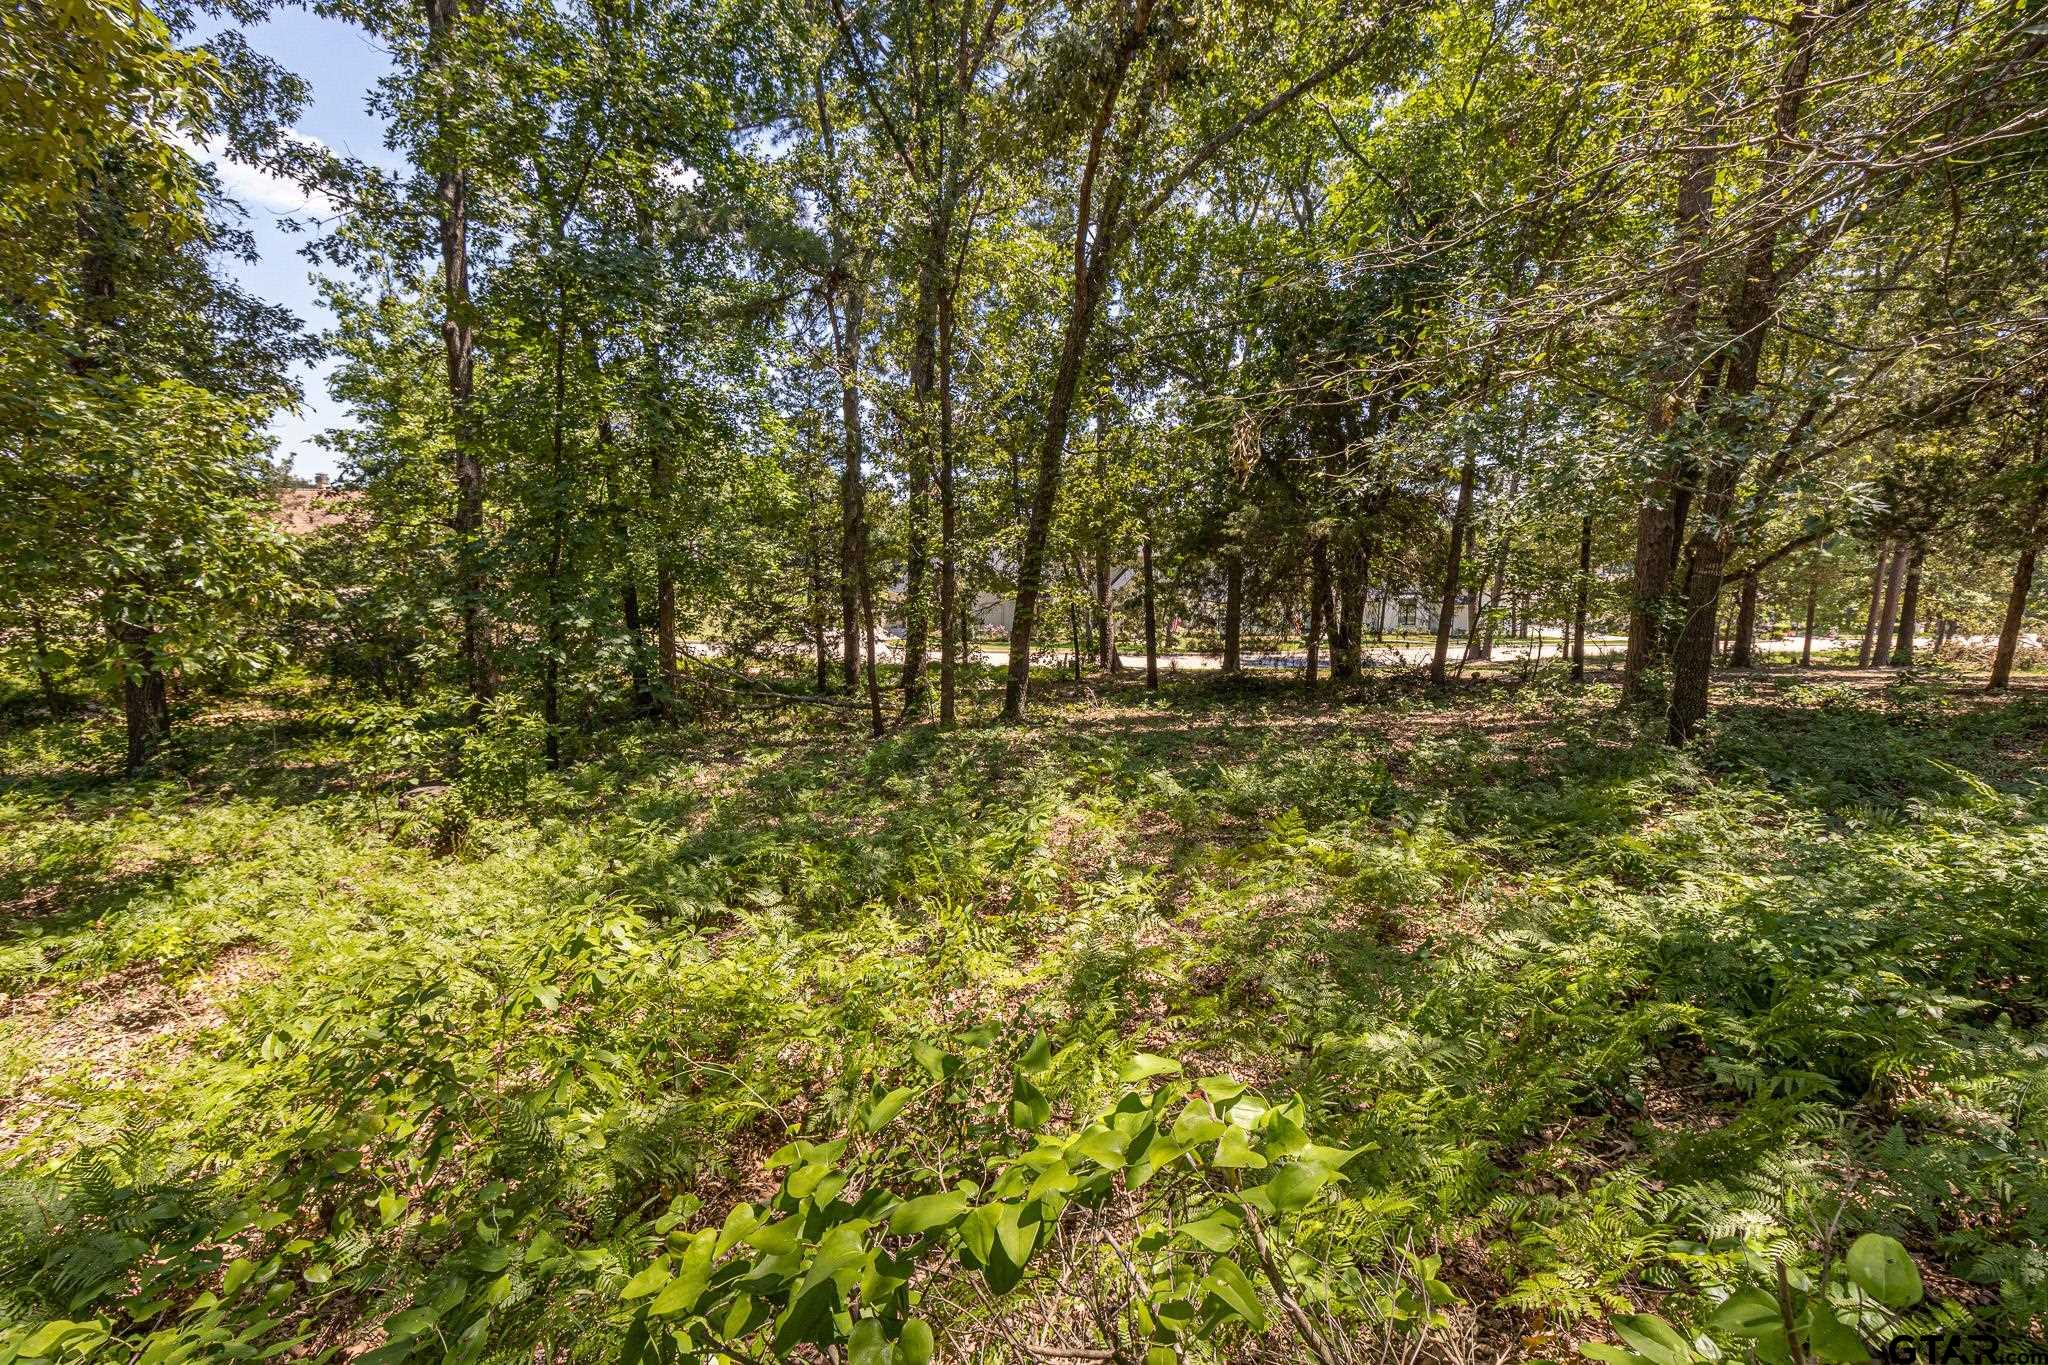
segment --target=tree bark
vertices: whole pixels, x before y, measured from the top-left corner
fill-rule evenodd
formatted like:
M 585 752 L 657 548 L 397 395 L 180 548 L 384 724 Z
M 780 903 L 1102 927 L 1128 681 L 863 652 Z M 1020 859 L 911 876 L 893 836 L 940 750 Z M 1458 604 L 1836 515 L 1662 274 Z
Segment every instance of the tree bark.
M 2015 661 L 2018 643 L 2035 572 L 2038 546 L 2030 543 L 2021 553 L 2016 565 L 1997 644 L 1987 691 L 1998 692 L 2007 691 Z
M 938 309 L 938 352 L 936 357 L 939 415 L 938 478 L 940 505 L 940 571 L 939 598 L 942 644 L 940 670 L 940 726 L 947 729 L 957 725 L 957 671 L 970 646 L 966 616 L 958 602 L 957 522 L 954 479 L 953 431 L 952 354 L 954 335 L 954 281 L 949 281 L 949 287 L 940 297 Z M 959 618 L 958 643 L 951 623 Z
M 1911 546 L 1908 558 L 1895 643 L 1890 662 L 1896 667 L 1911 667 L 1914 661 L 1915 638 L 1917 631 L 1917 612 L 1921 586 L 1925 547 L 1924 542 L 1916 540 Z
M 1325 604 L 1331 593 L 1331 578 L 1327 539 L 1316 536 L 1311 547 L 1311 579 L 1309 591 L 1309 607 L 1306 630 L 1305 665 L 1305 684 L 1311 691 L 1316 687 L 1318 670 L 1318 650 L 1324 622 Z
M 1865 629 L 1863 633 L 1858 656 L 1858 669 L 1870 667 L 1882 602 L 1882 596 L 1890 563 L 1891 548 L 1887 542 L 1880 545 L 1870 581 Z
M 456 549 L 461 633 L 460 655 L 470 698 L 469 719 L 476 724 L 494 687 L 485 645 L 484 592 L 482 544 L 485 474 L 473 428 L 474 332 L 469 276 L 468 215 L 469 171 L 454 164 L 436 170 L 436 220 L 441 257 L 442 335 L 450 408 L 456 502 L 451 523 Z M 428 27 L 428 66 L 438 75 L 446 69 L 448 49 L 461 13 L 461 0 L 422 0 Z M 443 136 L 452 136 L 456 113 L 445 108 L 438 111 Z
M 1571 658 L 1571 682 L 1583 683 L 1585 679 L 1585 638 L 1588 610 L 1591 573 L 1591 554 L 1593 519 L 1589 514 L 1581 519 L 1578 571 L 1572 627 Z
M 1222 672 L 1228 675 L 1236 675 L 1241 669 L 1241 636 L 1242 558 L 1232 552 L 1225 561 L 1226 596 L 1223 629 L 1223 649 Z
M 1732 649 L 1729 661 L 1730 668 L 1748 669 L 1754 667 L 1754 643 L 1761 575 L 1752 572 L 1744 575 L 1740 592 Z
M 1430 677 L 1432 683 L 1440 687 L 1448 681 L 1446 668 L 1453 621 L 1456 612 L 1463 549 L 1468 530 L 1476 472 L 1475 455 L 1468 450 L 1461 467 L 1456 504 L 1450 533 Z
M 33 647 L 35 652 L 34 669 L 46 709 L 53 718 L 63 710 L 63 700 L 54 676 L 48 665 L 49 645 L 46 623 L 39 609 L 30 607 L 27 614 L 31 629 Z
M 1894 549 L 1886 581 L 1885 592 L 1871 662 L 1874 667 L 1885 667 L 1890 660 L 1896 611 L 1910 552 L 1908 547 L 1902 544 Z
M 1803 669 L 1812 667 L 1812 649 L 1817 599 L 1817 585 L 1810 583 L 1804 623 L 1804 633 L 1801 656 L 1801 666 Z
M 843 450 L 840 489 L 840 596 L 842 635 L 842 675 L 845 691 L 851 696 L 859 684 L 862 658 L 863 602 L 867 596 L 864 449 L 859 388 L 860 331 L 864 321 L 863 299 L 858 284 L 848 287 L 842 300 L 828 296 L 827 310 L 834 325 L 836 357 L 840 386 Z
M 1142 586 L 1146 667 L 1146 688 L 1155 692 L 1158 688 L 1158 644 L 1152 537 L 1148 530 L 1141 541 Z

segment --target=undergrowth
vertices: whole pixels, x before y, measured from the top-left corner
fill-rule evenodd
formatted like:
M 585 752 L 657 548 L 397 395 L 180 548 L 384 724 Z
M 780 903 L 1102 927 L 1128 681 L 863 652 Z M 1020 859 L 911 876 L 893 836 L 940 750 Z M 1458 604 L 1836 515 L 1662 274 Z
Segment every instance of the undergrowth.
M 1780 1350 L 1742 1318 L 1746 1306 L 1824 1303 L 1803 1353 L 1818 1360 L 1838 1319 L 1868 1342 L 1968 1320 L 2028 1333 L 2048 1318 L 2048 802 L 2039 785 L 2048 705 L 1980 702 L 1911 680 L 1887 689 L 1751 684 L 1683 755 L 1643 739 L 1599 690 L 1479 685 L 1447 705 L 1404 691 L 1306 703 L 1289 687 L 1215 682 L 1066 699 L 1032 730 L 907 731 L 872 745 L 802 718 L 610 731 L 557 776 L 532 765 L 532 723 L 509 704 L 473 734 L 451 713 L 378 707 L 296 683 L 218 704 L 171 764 L 146 779 L 116 779 L 106 717 L 14 729 L 0 741 L 0 1081 L 0 1359 L 318 1357 L 594 1360 L 844 1350 L 852 1360 L 1028 1359 L 1047 1346 L 1130 1360 L 1340 1359 L 1559 1356 L 1618 1331 L 1608 1354 L 1658 1362 Z M 1926 1299 L 1889 1300 L 1867 1233 L 1896 1238 L 1927 1279 Z

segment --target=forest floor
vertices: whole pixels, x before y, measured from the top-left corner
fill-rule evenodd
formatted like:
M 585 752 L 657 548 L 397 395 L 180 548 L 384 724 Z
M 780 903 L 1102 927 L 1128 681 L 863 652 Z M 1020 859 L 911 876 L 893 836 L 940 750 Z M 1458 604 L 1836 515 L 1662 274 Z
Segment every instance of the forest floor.
M 1613 713 L 1613 689 L 1486 676 L 1440 697 L 1398 680 L 1305 699 L 1297 682 L 1184 678 L 1154 697 L 1132 684 L 1037 687 L 1035 725 L 861 738 L 830 711 L 746 712 L 681 731 L 634 723 L 590 734 L 562 774 L 531 769 L 531 731 L 509 724 L 467 744 L 468 774 L 446 792 L 420 793 L 463 739 L 456 715 L 366 702 L 302 681 L 200 706 L 159 772 L 122 779 L 113 716 L 10 726 L 0 749 L 0 1326 L 59 1313 L 128 1333 L 204 1310 L 262 1343 L 397 1359 L 459 1323 L 508 1359 L 611 1359 L 629 1315 L 619 1287 L 647 1255 L 649 1202 L 715 1227 L 731 1204 L 775 1190 L 761 1160 L 793 1133 L 829 1137 L 872 1095 L 914 1073 L 914 1045 L 1045 1033 L 1060 1051 L 1043 1089 L 1060 1117 L 1097 1102 L 1136 1049 L 1298 1098 L 1315 1140 L 1360 1149 L 1313 1234 L 1359 1332 L 1395 1331 L 1394 1297 L 1372 1292 L 1402 1248 L 1433 1251 L 1455 1300 L 1429 1354 L 1455 1360 L 1567 1355 L 1612 1313 L 1649 1308 L 1682 1321 L 1759 1246 L 1816 1254 L 1867 1228 L 1902 1237 L 1939 1297 L 2038 1332 L 2048 1291 L 2048 692 L 1989 699 L 1939 675 L 1780 673 L 1725 682 L 1700 742 L 1673 753 Z M 1004 1310 L 935 1279 L 922 1291 L 946 1360 L 1003 1354 Z M 1025 1282 L 1041 1340 L 1100 1341 L 1051 1283 Z M 1299 1359 L 1280 1326 L 1219 1358 Z

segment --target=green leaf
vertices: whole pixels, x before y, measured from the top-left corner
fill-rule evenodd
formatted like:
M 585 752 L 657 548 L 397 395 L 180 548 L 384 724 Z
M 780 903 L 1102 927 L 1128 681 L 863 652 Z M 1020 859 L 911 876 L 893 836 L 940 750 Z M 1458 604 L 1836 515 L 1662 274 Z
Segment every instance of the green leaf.
M 1160 1076 L 1179 1075 L 1183 1069 L 1178 1061 L 1148 1053 L 1140 1052 L 1134 1054 L 1123 1066 L 1119 1074 L 1120 1081 L 1126 1084 L 1132 1084 Z
M 975 1265 L 984 1266 L 988 1264 L 994 1250 L 997 1221 L 1000 1215 L 1000 1205 L 986 1205 L 975 1209 L 962 1220 L 959 1231 L 963 1246 L 971 1253 Z
M 1692 1349 L 1676 1329 L 1658 1316 L 1646 1315 L 1618 1315 L 1612 1319 L 1612 1326 L 1627 1345 L 1654 1365 L 1685 1365 L 1695 1357 Z
M 795 1250 L 801 1238 L 803 1219 L 792 1215 L 771 1224 L 758 1226 L 743 1237 L 743 1241 L 770 1256 L 785 1255 Z
M 1124 1133 L 1097 1123 L 1084 1130 L 1068 1143 L 1068 1151 L 1110 1170 L 1120 1169 L 1125 1163 L 1124 1155 L 1130 1139 Z
M 1006 1203 L 999 1206 L 1000 1213 L 996 1223 L 997 1239 L 1004 1253 L 1013 1265 L 1021 1269 L 1027 1265 L 1038 1238 L 1040 1224 L 1037 1220 L 1025 1221 L 1026 1206 L 1019 1203 Z
M 888 1365 L 891 1353 L 881 1320 L 869 1316 L 857 1322 L 847 1339 L 847 1365 Z
M 670 1316 L 695 1310 L 709 1281 L 719 1234 L 716 1230 L 704 1229 L 694 1235 L 681 1256 L 676 1276 L 657 1295 L 648 1311 L 656 1316 Z
M 253 1261 L 246 1259 L 237 1259 L 228 1266 L 223 1281 L 222 1291 L 224 1295 L 231 1295 L 248 1282 L 258 1268 Z
M 912 1044 L 912 1051 L 917 1064 L 929 1074 L 934 1081 L 944 1082 L 959 1060 L 929 1043 L 921 1040 Z
M 1263 1333 L 1266 1326 L 1264 1310 L 1248 1277 L 1234 1261 L 1227 1258 L 1218 1258 L 1201 1284 L 1204 1290 L 1218 1299 L 1255 1333 Z
M 1825 1301 L 1816 1299 L 1810 1306 L 1807 1327 L 1808 1342 L 1813 1354 L 1823 1361 L 1846 1365 L 1861 1365 L 1871 1359 L 1868 1349 L 1855 1331 L 1841 1321 Z
M 862 1125 L 870 1132 L 877 1131 L 891 1121 L 917 1092 L 915 1088 L 906 1086 L 892 1090 L 873 1103 L 862 1117 Z
M 630 1300 L 651 1295 L 668 1283 L 672 1276 L 666 1257 L 659 1257 L 630 1278 L 621 1292 L 621 1299 Z
M 890 1212 L 889 1231 L 896 1235 L 920 1235 L 955 1220 L 965 1213 L 969 1205 L 968 1198 L 956 1191 L 949 1191 L 905 1201 Z
M 1212 1252 L 1227 1252 L 1237 1241 L 1241 1221 L 1236 1213 L 1226 1208 L 1217 1208 L 1199 1219 L 1180 1224 L 1175 1230 L 1176 1235 L 1189 1238 Z
M 1017 1062 L 1018 1069 L 1028 1075 L 1035 1077 L 1045 1074 L 1051 1067 L 1052 1054 L 1048 1039 L 1040 1029 L 1034 1035 L 1031 1043 Z
M 1291 1213 L 1307 1206 L 1321 1188 L 1338 1174 L 1330 1168 L 1314 1162 L 1298 1161 L 1284 1164 L 1259 1188 L 1265 1195 L 1275 1213 Z
M 1915 1263 L 1902 1244 L 1894 1238 L 1869 1232 L 1856 1239 L 1846 1256 L 1846 1268 L 1851 1279 L 1867 1293 L 1884 1305 L 1895 1308 L 1909 1307 L 1923 1298 L 1924 1287 Z
M 929 1365 L 934 1353 L 934 1335 L 929 1325 L 921 1319 L 912 1319 L 904 1323 L 896 1344 L 896 1365 Z
M 393 1342 L 406 1340 L 431 1327 L 439 1319 L 439 1313 L 431 1307 L 414 1307 L 399 1313 L 386 1321 L 385 1326 L 388 1338 Z
M 1248 1136 L 1242 1129 L 1231 1127 L 1226 1129 L 1218 1141 L 1212 1164 L 1223 1169 L 1249 1169 L 1264 1168 L 1268 1164 L 1266 1158 L 1251 1149 Z
M 1012 1125 L 1028 1131 L 1042 1127 L 1051 1117 L 1051 1106 L 1045 1096 L 1021 1074 L 1014 1076 L 1010 1112 Z
M 1784 1321 L 1776 1298 L 1762 1289 L 1750 1287 L 1738 1291 L 1721 1304 L 1708 1319 L 1709 1326 L 1738 1337 L 1751 1338 L 1782 1333 Z

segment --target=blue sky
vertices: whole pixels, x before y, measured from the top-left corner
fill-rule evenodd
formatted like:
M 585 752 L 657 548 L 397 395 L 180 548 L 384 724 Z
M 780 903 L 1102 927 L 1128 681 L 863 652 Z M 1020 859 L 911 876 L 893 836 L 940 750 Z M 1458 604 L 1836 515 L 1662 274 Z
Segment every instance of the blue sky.
M 295 9 L 279 8 L 267 20 L 245 30 L 250 44 L 309 80 L 312 97 L 298 124 L 298 131 L 347 154 L 387 165 L 395 160 L 384 144 L 384 124 L 366 109 L 367 95 L 389 66 L 385 52 L 362 29 Z M 308 237 L 281 229 L 280 220 L 319 212 L 295 186 L 221 158 L 212 158 L 224 185 L 242 205 L 262 257 L 255 264 L 229 262 L 233 274 L 249 291 L 292 309 L 316 332 L 330 328 L 333 319 L 315 295 L 312 264 L 298 253 Z M 281 415 L 272 425 L 280 450 L 300 476 L 336 472 L 335 456 L 313 443 L 319 432 L 350 424 L 346 409 L 328 395 L 325 379 L 329 366 L 322 364 L 301 373 L 306 398 L 301 412 Z

